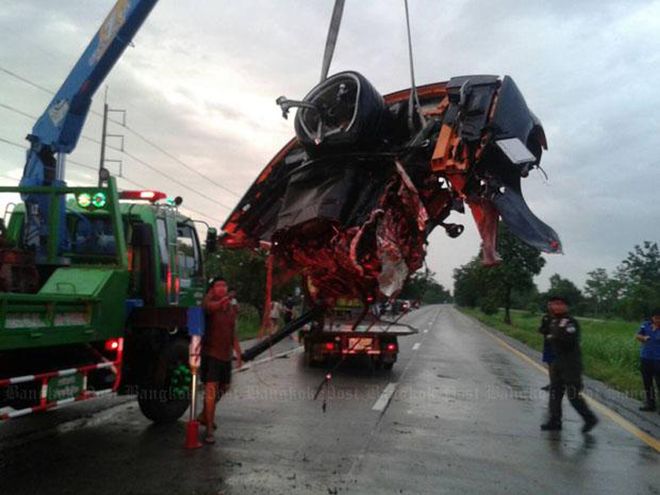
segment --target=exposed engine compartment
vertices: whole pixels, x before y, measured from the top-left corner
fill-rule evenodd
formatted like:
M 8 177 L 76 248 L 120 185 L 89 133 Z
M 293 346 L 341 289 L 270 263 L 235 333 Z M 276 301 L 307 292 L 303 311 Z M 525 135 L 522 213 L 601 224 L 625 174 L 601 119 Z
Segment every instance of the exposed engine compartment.
M 224 225 L 222 243 L 229 247 L 257 247 L 267 241 L 275 260 L 286 272 L 303 274 L 312 300 L 318 303 L 342 297 L 356 297 L 365 301 L 397 295 L 408 276 L 424 264 L 426 238 L 435 227 L 442 226 L 451 238 L 461 234 L 464 226 L 444 223 L 452 210 L 463 212 L 465 202 L 470 207 L 483 241 L 483 259 L 485 264 L 497 264 L 496 235 L 500 217 L 519 238 L 544 252 L 559 252 L 562 248 L 557 234 L 530 211 L 522 196 L 521 181 L 539 163 L 546 141 L 540 122 L 528 108 L 514 81 L 509 76 L 464 76 L 418 88 L 419 108 L 410 109 L 410 89 L 382 97 L 365 77 L 355 72 L 343 72 L 327 78 L 299 101 L 281 97 L 277 100 L 286 118 L 291 108 L 297 108 L 295 119 L 296 139 L 292 140 L 265 168 Z

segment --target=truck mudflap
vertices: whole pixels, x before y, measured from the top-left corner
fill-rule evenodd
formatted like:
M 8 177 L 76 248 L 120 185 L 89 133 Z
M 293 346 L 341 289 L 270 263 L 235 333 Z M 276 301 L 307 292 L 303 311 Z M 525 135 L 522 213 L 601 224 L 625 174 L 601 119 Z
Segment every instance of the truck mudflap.
M 118 390 L 121 380 L 124 339 L 118 338 L 109 341 L 116 353 L 115 360 L 109 360 L 103 356 L 99 355 L 99 362 L 83 366 L 52 371 L 36 374 L 0 379 L 0 392 L 9 390 L 10 388 L 26 384 L 39 384 L 39 395 L 33 399 L 36 404 L 21 408 L 14 408 L 10 406 L 0 407 L 0 422 L 38 412 L 56 409 L 73 403 L 91 399 L 114 393 Z M 104 389 L 90 389 L 88 381 L 90 374 L 99 370 L 107 370 L 113 374 L 112 386 Z

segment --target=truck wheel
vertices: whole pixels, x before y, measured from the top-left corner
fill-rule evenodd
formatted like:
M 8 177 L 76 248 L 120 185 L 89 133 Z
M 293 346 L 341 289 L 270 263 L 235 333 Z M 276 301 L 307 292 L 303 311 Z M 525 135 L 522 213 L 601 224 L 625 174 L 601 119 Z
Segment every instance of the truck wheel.
M 185 412 L 189 406 L 190 388 L 192 378 L 188 364 L 188 342 L 181 338 L 169 344 L 160 355 L 149 380 L 141 386 L 138 395 L 138 404 L 143 415 L 155 423 L 169 423 L 177 421 Z
M 394 362 L 386 362 L 388 363 L 383 363 L 383 366 L 385 370 L 391 370 L 393 368 Z

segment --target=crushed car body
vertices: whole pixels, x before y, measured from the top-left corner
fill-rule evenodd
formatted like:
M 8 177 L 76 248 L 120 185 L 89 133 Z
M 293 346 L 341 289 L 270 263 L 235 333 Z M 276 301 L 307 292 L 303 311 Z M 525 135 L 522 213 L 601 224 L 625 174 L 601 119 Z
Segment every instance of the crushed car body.
M 533 214 L 522 197 L 521 180 L 540 163 L 542 150 L 547 148 L 543 128 L 511 78 L 486 75 L 464 76 L 382 96 L 366 78 L 355 71 L 337 73 L 318 84 L 301 100 L 277 99 L 285 117 L 295 108 L 295 137 L 271 160 L 225 222 L 221 242 L 226 247 L 255 248 L 267 244 L 278 265 L 287 272 L 303 274 L 311 301 L 318 304 L 341 297 L 355 297 L 365 301 L 395 296 L 409 275 L 423 266 L 427 239 L 434 227 L 443 227 L 451 238 L 459 236 L 464 226 L 445 222 L 452 211 L 463 212 L 465 203 L 470 208 L 482 240 L 483 263 L 497 264 L 497 227 L 500 217 L 517 237 L 544 252 L 562 252 L 558 234 Z

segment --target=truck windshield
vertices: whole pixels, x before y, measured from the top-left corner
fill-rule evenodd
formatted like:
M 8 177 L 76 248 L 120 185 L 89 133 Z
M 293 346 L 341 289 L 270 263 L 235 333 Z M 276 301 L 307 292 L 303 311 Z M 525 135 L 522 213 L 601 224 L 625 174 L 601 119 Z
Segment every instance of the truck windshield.
M 201 274 L 201 268 L 199 248 L 194 229 L 190 225 L 180 224 L 177 227 L 177 262 L 182 283 L 185 284 L 185 280 L 197 276 Z
M 167 230 L 165 220 L 162 218 L 157 218 L 156 225 L 157 227 L 158 243 L 161 256 L 160 255 L 161 263 L 161 280 L 167 280 L 167 277 L 169 265 L 169 251 L 167 239 Z
M 90 256 L 98 255 L 105 256 L 116 256 L 116 241 L 110 216 L 102 215 L 87 215 L 75 213 L 71 213 L 67 215 L 67 224 L 69 229 L 70 249 L 71 254 Z

